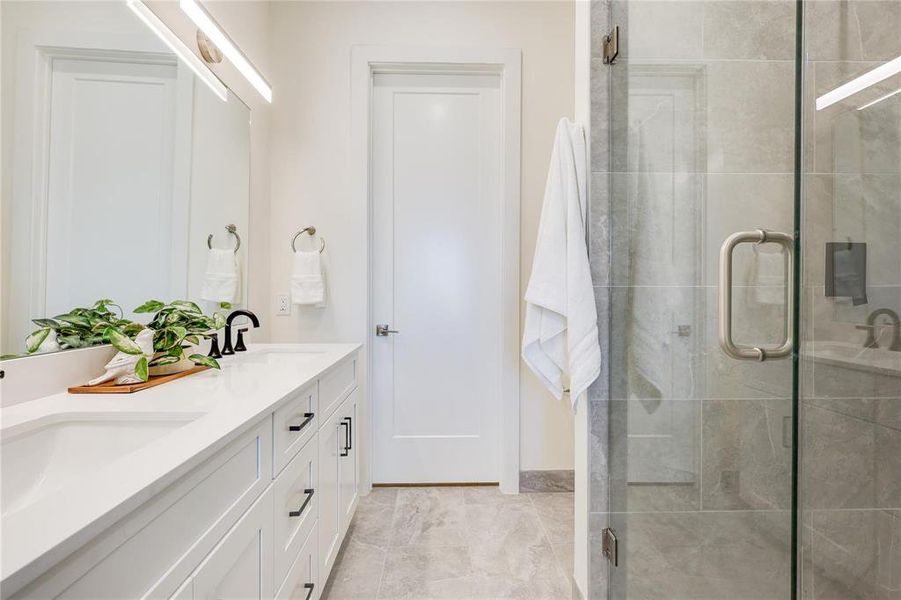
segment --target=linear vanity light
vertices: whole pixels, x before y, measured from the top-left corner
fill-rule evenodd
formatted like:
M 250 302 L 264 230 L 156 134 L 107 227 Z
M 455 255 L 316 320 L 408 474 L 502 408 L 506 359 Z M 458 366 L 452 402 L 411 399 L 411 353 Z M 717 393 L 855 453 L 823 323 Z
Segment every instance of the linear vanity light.
M 249 60 L 239 49 L 212 17 L 196 0 L 180 0 L 180 7 L 196 25 L 213 43 L 263 97 L 268 102 L 272 103 L 272 91 L 271 87 Z
M 127 5 L 160 39 L 168 47 L 192 70 L 197 77 L 201 80 L 223 101 L 227 101 L 227 88 L 191 50 L 140 0 L 126 0 Z
M 892 76 L 901 72 L 901 56 L 885 63 L 817 98 L 816 103 L 816 111 L 822 110 L 866 88 L 876 84 Z
M 882 101 L 901 93 L 901 88 L 896 90 L 888 93 L 872 101 L 865 104 L 857 109 L 859 111 L 863 110 L 872 106 Z

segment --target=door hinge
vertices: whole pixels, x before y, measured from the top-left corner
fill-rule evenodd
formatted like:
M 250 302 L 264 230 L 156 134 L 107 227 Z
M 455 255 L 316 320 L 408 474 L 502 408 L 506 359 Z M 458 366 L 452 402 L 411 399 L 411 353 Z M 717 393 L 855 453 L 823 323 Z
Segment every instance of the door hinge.
M 603 64 L 612 64 L 618 55 L 619 35 L 619 27 L 615 26 L 603 39 Z
M 602 533 L 602 554 L 614 567 L 618 567 L 618 543 L 617 538 L 614 532 L 611 528 L 605 528 Z

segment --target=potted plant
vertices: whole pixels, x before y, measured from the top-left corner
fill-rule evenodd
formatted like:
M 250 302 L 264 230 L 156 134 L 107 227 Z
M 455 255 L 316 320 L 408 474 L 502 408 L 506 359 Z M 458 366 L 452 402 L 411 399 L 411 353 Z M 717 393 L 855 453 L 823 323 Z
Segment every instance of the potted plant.
M 209 338 L 218 330 L 225 326 L 225 317 L 217 311 L 212 316 L 204 315 L 201 309 L 196 303 L 185 300 L 177 300 L 166 304 L 157 300 L 150 300 L 133 310 L 137 313 L 154 313 L 153 319 L 145 326 L 154 331 L 153 345 L 155 353 L 148 366 L 150 375 L 161 375 L 184 371 L 198 365 L 219 368 L 218 362 L 213 358 L 194 352 L 202 338 Z
M 58 315 L 52 318 L 42 318 L 32 320 L 39 327 L 26 338 L 25 345 L 26 354 L 33 354 L 41 350 L 43 344 L 46 351 L 46 342 L 55 340 L 59 350 L 88 347 L 112 342 L 108 328 L 129 338 L 136 336 L 145 326 L 124 318 L 121 307 L 110 299 L 99 299 L 90 307 L 77 307 L 64 314 Z M 111 308 L 118 309 L 115 313 Z

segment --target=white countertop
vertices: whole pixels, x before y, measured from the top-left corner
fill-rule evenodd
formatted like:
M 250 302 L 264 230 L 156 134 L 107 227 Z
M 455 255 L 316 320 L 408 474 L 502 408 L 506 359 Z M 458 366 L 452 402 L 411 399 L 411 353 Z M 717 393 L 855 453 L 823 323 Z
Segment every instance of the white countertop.
M 133 394 L 74 395 L 60 393 L 3 408 L 0 414 L 4 439 L 38 420 L 89 414 L 146 413 L 166 419 L 194 419 L 133 451 L 115 458 L 94 472 L 0 518 L 0 541 L 3 545 L 0 566 L 3 586 L 17 590 L 208 458 L 277 407 L 287 397 L 359 349 L 360 344 L 252 344 L 248 352 L 221 359 L 221 371 L 209 370 Z

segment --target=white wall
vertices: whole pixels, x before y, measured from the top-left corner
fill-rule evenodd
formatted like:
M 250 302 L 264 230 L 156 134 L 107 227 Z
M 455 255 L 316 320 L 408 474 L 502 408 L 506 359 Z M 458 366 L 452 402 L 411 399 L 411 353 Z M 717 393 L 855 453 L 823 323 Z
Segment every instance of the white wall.
M 366 224 L 365 199 L 354 197 L 350 161 L 350 58 L 353 45 L 473 46 L 521 48 L 523 54 L 522 127 L 522 287 L 528 282 L 549 157 L 557 119 L 573 114 L 573 2 L 282 2 L 270 6 L 272 81 L 275 96 L 271 115 L 271 292 L 264 319 L 272 324 L 272 341 L 365 341 L 368 336 L 363 302 L 366 292 L 365 238 Z M 568 407 L 545 392 L 524 366 L 521 379 L 521 470 L 573 468 L 573 418 Z M 327 309 L 293 308 L 292 316 L 275 316 L 274 295 L 287 292 L 290 267 L 289 240 L 295 231 L 314 224 L 328 243 L 324 258 L 330 297 Z

